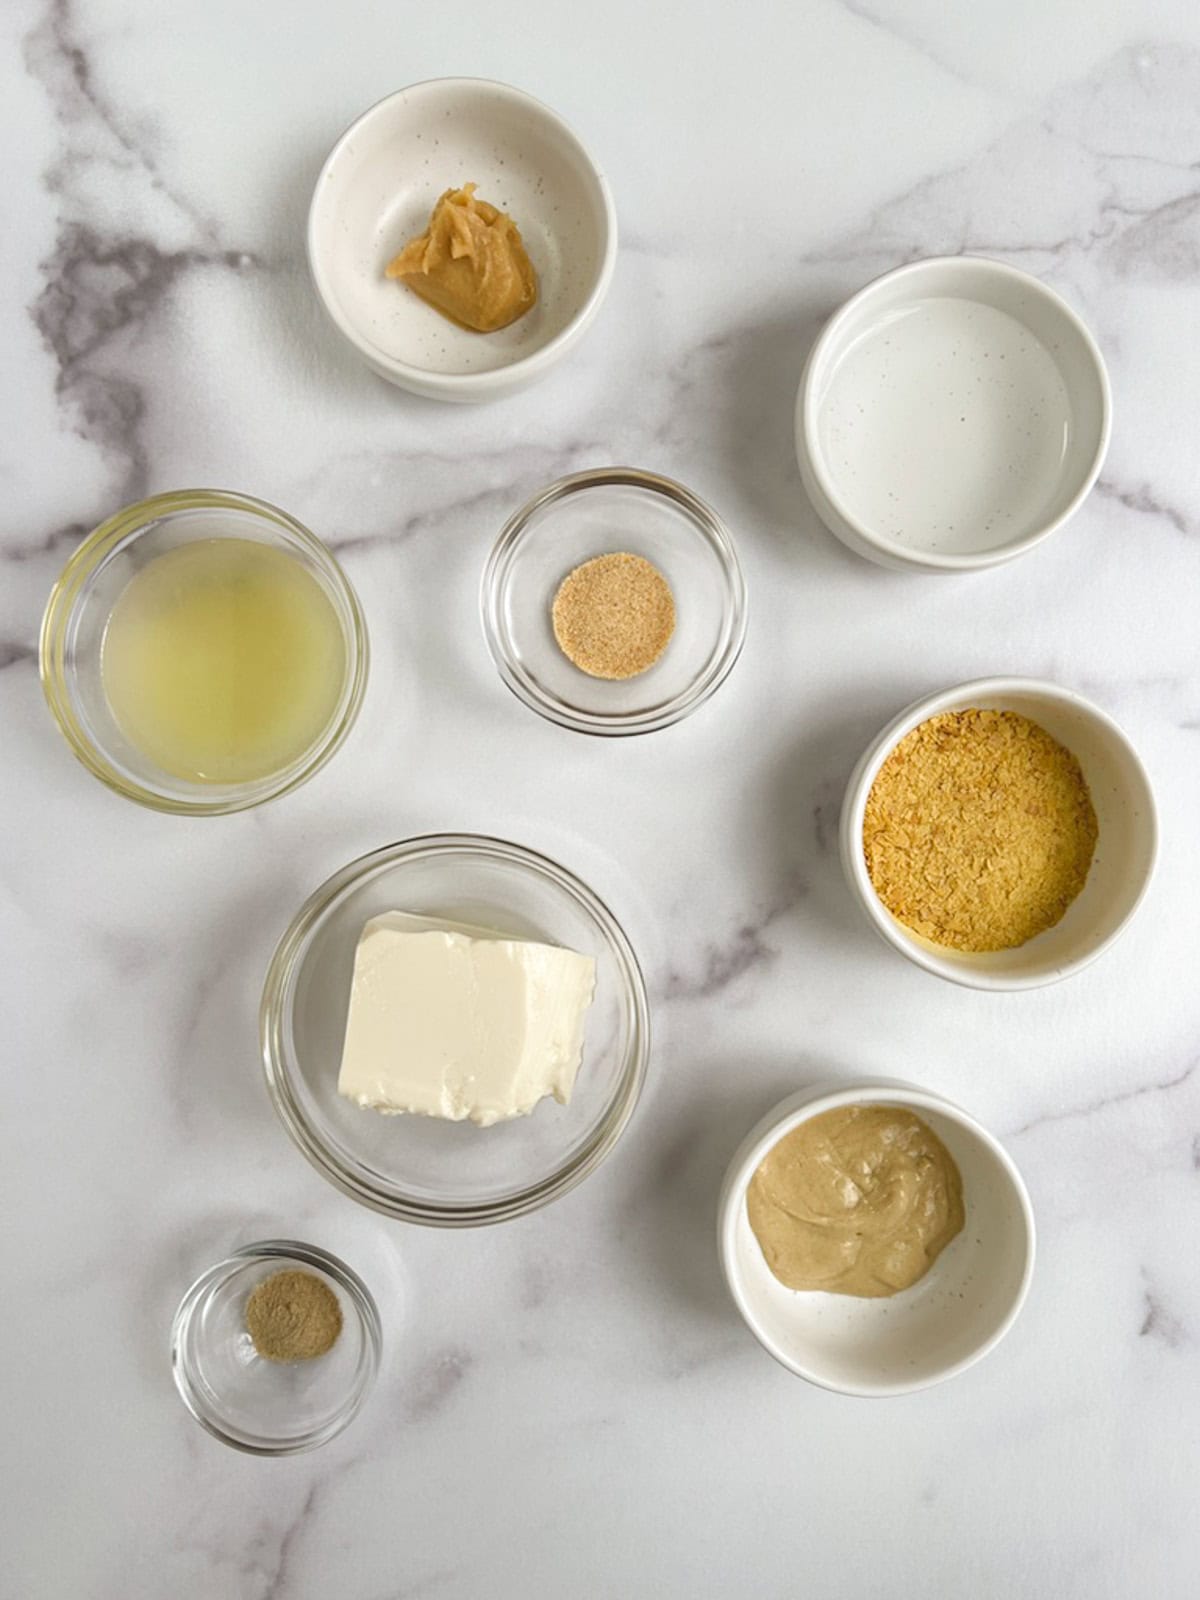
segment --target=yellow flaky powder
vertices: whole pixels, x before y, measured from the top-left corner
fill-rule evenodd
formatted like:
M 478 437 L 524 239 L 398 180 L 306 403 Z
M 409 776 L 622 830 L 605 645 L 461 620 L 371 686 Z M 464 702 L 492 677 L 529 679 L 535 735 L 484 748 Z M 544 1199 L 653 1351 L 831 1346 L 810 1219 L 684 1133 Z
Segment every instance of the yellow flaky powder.
M 675 627 L 675 609 L 671 589 L 661 572 L 645 558 L 624 551 L 593 558 L 572 570 L 559 586 L 552 605 L 552 628 L 560 649 L 576 667 L 593 677 L 612 680 L 628 679 L 645 671 L 657 661 L 667 647 Z
M 898 743 L 878 772 L 864 811 L 863 848 L 870 879 L 883 904 L 907 928 L 939 945 L 970 952 L 998 951 L 1019 946 L 1057 923 L 1084 886 L 1098 837 L 1098 820 L 1077 758 L 1036 723 L 1014 712 L 974 709 L 938 715 L 921 724 Z

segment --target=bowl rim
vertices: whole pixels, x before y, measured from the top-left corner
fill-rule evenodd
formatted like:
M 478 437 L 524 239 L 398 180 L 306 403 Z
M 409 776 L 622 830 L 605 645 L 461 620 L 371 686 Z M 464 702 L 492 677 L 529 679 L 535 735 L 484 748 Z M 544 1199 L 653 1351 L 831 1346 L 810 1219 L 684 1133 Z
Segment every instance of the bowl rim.
M 618 244 L 618 225 L 614 199 L 605 173 L 573 126 L 541 100 L 517 87 L 492 78 L 473 76 L 447 76 L 421 80 L 383 95 L 347 124 L 333 145 L 319 170 L 308 209 L 305 236 L 308 271 L 318 298 L 332 324 L 371 367 L 411 391 L 435 398 L 437 391 L 463 399 L 484 399 L 534 379 L 566 353 L 596 317 L 614 275 Z M 552 339 L 532 352 L 489 371 L 463 374 L 441 373 L 394 357 L 365 339 L 343 313 L 320 258 L 318 242 L 322 234 L 318 215 L 322 193 L 332 168 L 357 134 L 396 100 L 452 89 L 473 90 L 513 101 L 552 124 L 572 143 L 596 182 L 603 219 L 603 249 L 595 280 L 585 301 L 568 322 Z
M 830 315 L 810 349 L 800 381 L 795 410 L 795 443 L 802 471 L 811 475 L 820 496 L 848 532 L 890 564 L 913 571 L 970 572 L 998 566 L 1031 550 L 1072 518 L 1096 483 L 1108 451 L 1112 427 L 1112 391 L 1106 365 L 1094 335 L 1077 312 L 1055 289 L 1030 273 L 990 257 L 967 253 L 919 258 L 883 272 L 858 289 Z M 1100 430 L 1093 456 L 1070 501 L 1059 514 L 1027 534 L 983 551 L 955 553 L 915 550 L 864 524 L 846 505 L 826 467 L 820 443 L 816 387 L 817 371 L 847 320 L 884 287 L 907 278 L 918 279 L 936 269 L 962 273 L 981 271 L 1018 282 L 1026 291 L 1038 295 L 1075 330 L 1091 360 L 1101 407 Z
M 600 1165 L 615 1146 L 632 1117 L 644 1085 L 650 1053 L 650 1013 L 644 978 L 629 939 L 606 904 L 580 879 L 546 855 L 510 841 L 473 833 L 435 833 L 409 837 L 356 857 L 325 880 L 303 903 L 276 946 L 265 978 L 259 1015 L 261 1058 L 269 1097 L 289 1136 L 321 1176 L 348 1197 L 388 1217 L 435 1227 L 469 1227 L 495 1224 L 527 1214 L 569 1192 Z M 306 1118 L 292 1090 L 291 1076 L 295 1069 L 282 1045 L 282 1028 L 298 963 L 310 936 L 330 905 L 346 890 L 381 866 L 405 860 L 464 852 L 500 860 L 532 870 L 572 897 L 601 927 L 622 977 L 631 1019 L 631 1036 L 617 1091 L 586 1145 L 571 1161 L 529 1187 L 498 1200 L 460 1204 L 387 1196 L 333 1158 Z
M 38 665 L 44 697 L 60 733 L 83 766 L 115 793 L 161 813 L 202 817 L 227 815 L 255 807 L 295 790 L 322 769 L 344 743 L 356 721 L 365 694 L 370 658 L 369 634 L 357 593 L 330 547 L 290 513 L 258 497 L 231 490 L 196 488 L 162 492 L 129 504 L 108 517 L 83 539 L 63 566 L 47 600 L 40 627 Z M 284 529 L 322 570 L 345 604 L 351 624 L 341 630 L 347 646 L 347 689 L 344 707 L 304 760 L 276 775 L 242 786 L 223 786 L 234 791 L 221 799 L 205 800 L 199 788 L 195 799 L 166 795 L 120 772 L 75 716 L 61 658 L 77 603 L 105 558 L 123 542 L 141 537 L 153 523 L 196 508 L 237 511 Z
M 745 642 L 748 608 L 746 585 L 733 540 L 723 519 L 702 499 L 676 479 L 626 465 L 583 470 L 557 479 L 545 486 L 508 518 L 492 547 L 482 572 L 479 598 L 481 623 L 487 648 L 504 684 L 521 702 L 551 722 L 579 733 L 611 737 L 628 737 L 653 732 L 679 722 L 703 705 L 725 681 L 740 657 Z M 724 641 L 717 655 L 689 686 L 665 704 L 643 711 L 614 714 L 581 711 L 545 694 L 517 667 L 503 620 L 502 597 L 505 591 L 507 570 L 535 514 L 572 494 L 613 486 L 631 487 L 667 499 L 680 508 L 717 555 L 724 582 Z
M 849 1080 L 825 1080 L 792 1092 L 765 1113 L 746 1135 L 726 1168 L 718 1205 L 718 1251 L 727 1288 L 742 1318 L 764 1349 L 786 1370 L 827 1391 L 864 1399 L 895 1397 L 931 1388 L 965 1372 L 989 1354 L 1010 1330 L 1022 1310 L 1032 1282 L 1036 1257 L 1036 1222 L 1028 1190 L 1018 1166 L 1003 1144 L 969 1112 L 947 1097 L 904 1080 L 879 1077 Z M 997 1327 L 968 1354 L 930 1375 L 917 1380 L 863 1384 L 839 1383 L 787 1355 L 767 1333 L 746 1293 L 737 1260 L 736 1237 L 748 1185 L 762 1157 L 793 1128 L 827 1110 L 868 1101 L 893 1104 L 942 1115 L 979 1141 L 995 1160 L 1017 1202 L 1024 1233 L 1024 1267 L 1011 1303 Z
M 377 1375 L 381 1357 L 382 1328 L 377 1305 L 365 1283 L 345 1262 L 322 1248 L 292 1239 L 272 1238 L 245 1245 L 203 1271 L 184 1292 L 173 1318 L 170 1335 L 171 1366 L 176 1388 L 188 1412 L 211 1436 L 244 1453 L 261 1456 L 296 1455 L 318 1447 L 340 1434 L 359 1413 Z M 191 1368 L 184 1354 L 183 1335 L 202 1296 L 252 1260 L 292 1261 L 317 1270 L 332 1278 L 354 1306 L 364 1333 L 364 1356 L 345 1406 L 325 1424 L 275 1444 L 259 1442 L 231 1426 L 223 1426 L 193 1380 Z
M 1079 693 L 1043 679 L 1008 676 L 996 676 L 972 680 L 911 701 L 869 742 L 848 779 L 839 821 L 839 849 L 844 873 L 854 898 L 877 933 L 891 946 L 925 971 L 964 987 L 996 992 L 1021 991 L 1048 986 L 1083 970 L 1102 955 L 1122 935 L 1143 902 L 1154 877 L 1159 847 L 1159 828 L 1155 798 L 1147 769 L 1124 731 L 1109 714 Z M 1142 819 L 1148 842 L 1148 862 L 1139 890 L 1122 918 L 1094 948 L 1045 973 L 992 972 L 958 962 L 916 939 L 884 907 L 871 882 L 861 846 L 866 801 L 878 772 L 895 745 L 912 729 L 941 712 L 958 708 L 962 702 L 980 698 L 1003 699 L 1010 695 L 1039 697 L 1075 710 L 1100 727 L 1120 751 L 1144 789 L 1146 804 Z

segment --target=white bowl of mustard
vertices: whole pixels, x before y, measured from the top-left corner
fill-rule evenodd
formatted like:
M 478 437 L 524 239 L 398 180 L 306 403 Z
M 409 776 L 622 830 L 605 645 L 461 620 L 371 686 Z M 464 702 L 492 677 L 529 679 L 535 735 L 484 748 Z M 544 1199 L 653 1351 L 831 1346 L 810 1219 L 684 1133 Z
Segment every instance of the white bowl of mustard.
M 618 229 L 612 197 L 604 174 L 574 131 L 550 108 L 514 87 L 484 79 L 449 78 L 408 85 L 375 104 L 352 124 L 334 146 L 317 179 L 308 217 L 307 250 L 314 286 L 331 321 L 364 361 L 383 379 L 424 398 L 455 402 L 483 401 L 508 396 L 540 378 L 573 348 L 598 314 L 613 275 Z M 536 304 L 508 325 L 485 333 L 459 326 L 386 272 L 404 246 L 424 232 L 441 195 L 476 184 L 477 200 L 496 207 L 515 224 L 537 278 Z
M 728 1289 L 741 1315 L 762 1346 L 786 1369 L 821 1387 L 856 1397 L 885 1397 L 924 1389 L 961 1373 L 994 1349 L 1015 1322 L 1031 1282 L 1035 1253 L 1035 1223 L 1028 1193 L 1015 1164 L 997 1140 L 960 1107 L 940 1096 L 900 1081 L 881 1078 L 840 1086 L 825 1084 L 799 1090 L 775 1107 L 748 1134 L 728 1166 L 719 1201 L 719 1251 Z M 951 1158 L 961 1180 L 962 1225 L 917 1282 L 897 1293 L 867 1297 L 851 1293 L 787 1288 L 773 1273 L 751 1223 L 747 1194 L 762 1163 L 781 1141 L 818 1116 L 849 1107 L 889 1108 L 918 1117 Z

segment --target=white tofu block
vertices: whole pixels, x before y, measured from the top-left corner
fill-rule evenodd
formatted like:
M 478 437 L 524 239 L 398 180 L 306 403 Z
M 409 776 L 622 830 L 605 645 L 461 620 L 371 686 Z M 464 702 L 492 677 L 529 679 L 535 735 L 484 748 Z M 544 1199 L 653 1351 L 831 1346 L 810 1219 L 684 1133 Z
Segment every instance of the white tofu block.
M 510 938 L 482 929 L 392 911 L 369 920 L 357 946 L 338 1091 L 361 1106 L 388 1114 L 413 1113 L 488 1125 L 528 1113 L 546 1095 L 568 1104 L 581 1058 L 585 1017 L 594 995 L 595 959 L 543 943 Z

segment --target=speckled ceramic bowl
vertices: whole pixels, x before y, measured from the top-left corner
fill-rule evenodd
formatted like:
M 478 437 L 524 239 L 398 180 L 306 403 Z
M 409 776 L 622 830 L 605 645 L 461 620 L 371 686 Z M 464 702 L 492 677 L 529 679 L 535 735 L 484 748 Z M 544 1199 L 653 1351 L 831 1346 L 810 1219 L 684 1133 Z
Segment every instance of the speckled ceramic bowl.
M 841 1085 L 826 1083 L 799 1090 L 769 1112 L 748 1134 L 728 1167 L 719 1204 L 719 1249 L 726 1280 L 736 1306 L 761 1345 L 788 1370 L 824 1388 L 862 1397 L 884 1397 L 926 1388 L 965 1371 L 995 1347 L 1016 1320 L 1031 1282 L 1035 1255 L 1035 1224 L 1029 1197 L 1018 1170 L 1002 1146 L 966 1112 L 945 1098 L 894 1079 L 873 1079 Z M 926 1122 L 947 1148 L 962 1174 L 965 1226 L 916 1285 L 889 1298 L 870 1299 L 787 1288 L 772 1275 L 749 1223 L 745 1194 L 759 1164 L 776 1143 L 803 1122 L 825 1112 L 853 1104 L 894 1105 L 913 1112 Z
M 338 139 L 317 180 L 308 219 L 308 255 L 315 287 L 334 325 L 380 377 L 421 396 L 448 401 L 477 401 L 501 397 L 533 383 L 568 353 L 595 318 L 609 286 L 616 258 L 618 224 L 605 177 L 573 131 L 549 108 L 515 88 L 488 80 L 457 78 L 428 81 L 399 90 L 369 109 Z M 385 277 L 385 265 L 409 239 L 421 234 L 440 194 L 471 181 L 478 185 L 478 197 L 504 209 L 517 224 L 540 281 L 536 306 L 511 326 L 486 335 L 457 327 L 402 285 Z
M 805 489 L 822 520 L 846 546 L 876 562 L 896 569 L 950 573 L 995 566 L 1029 550 L 1072 516 L 1096 480 L 1108 447 L 1112 401 L 1103 360 L 1091 334 L 1068 304 L 1039 280 L 1006 265 L 980 258 L 956 257 L 916 261 L 886 274 L 859 291 L 828 322 L 808 357 L 796 405 L 796 448 Z

